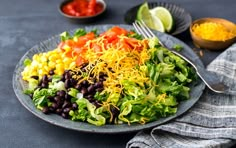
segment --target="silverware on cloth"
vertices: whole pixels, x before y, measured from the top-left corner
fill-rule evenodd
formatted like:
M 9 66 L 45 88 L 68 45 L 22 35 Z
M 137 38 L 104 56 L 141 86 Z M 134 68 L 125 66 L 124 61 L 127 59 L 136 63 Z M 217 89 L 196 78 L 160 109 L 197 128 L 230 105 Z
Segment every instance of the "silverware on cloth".
M 222 147 L 226 148 L 231 147 L 236 143 L 236 95 L 225 94 L 221 93 L 216 93 L 207 88 L 206 88 L 198 102 L 188 111 L 184 115 L 173 120 L 165 124 L 160 125 L 155 127 L 149 131 L 141 131 L 128 142 L 126 146 L 128 148 L 157 148 L 161 147 L 170 148 L 187 148 Z M 236 90 L 236 43 L 230 47 L 223 52 L 207 66 L 206 70 L 214 72 L 221 76 L 220 79 L 226 84 L 233 90 Z
M 179 56 L 192 65 L 195 69 L 198 75 L 207 86 L 213 91 L 219 93 L 232 94 L 236 94 L 236 92 L 229 89 L 229 87 L 224 84 L 220 79 L 220 76 L 219 76 L 214 73 L 210 71 L 208 71 L 204 68 L 196 64 L 189 58 L 185 56 L 173 49 L 166 47 L 159 39 L 159 44 L 164 47 L 168 49 L 173 53 Z M 146 24 L 142 21 L 135 21 L 133 24 L 134 27 L 137 32 L 138 33 L 144 37 L 147 38 L 152 38 L 157 36 L 146 26 Z

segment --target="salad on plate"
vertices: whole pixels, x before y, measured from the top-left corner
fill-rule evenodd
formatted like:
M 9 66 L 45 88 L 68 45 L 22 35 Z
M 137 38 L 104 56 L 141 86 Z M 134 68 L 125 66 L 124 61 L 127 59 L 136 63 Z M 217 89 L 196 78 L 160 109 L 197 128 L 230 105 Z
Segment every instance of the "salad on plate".
M 99 126 L 107 124 L 143 124 L 154 121 L 175 114 L 177 111 L 179 102 L 190 98 L 190 85 L 197 77 L 193 68 L 185 61 L 158 44 L 158 38 L 144 39 L 134 31 L 116 26 L 114 26 L 104 32 L 100 33 L 96 30 L 87 31 L 83 29 L 77 29 L 72 35 L 65 31 L 61 35 L 61 41 L 55 49 L 50 51 L 34 54 L 33 58 L 28 58 L 24 60 L 24 69 L 21 74 L 23 80 L 28 83 L 27 89 L 23 92 L 30 96 L 36 108 L 47 114 L 57 114 L 66 119 L 82 122 L 87 122 L 94 125 Z

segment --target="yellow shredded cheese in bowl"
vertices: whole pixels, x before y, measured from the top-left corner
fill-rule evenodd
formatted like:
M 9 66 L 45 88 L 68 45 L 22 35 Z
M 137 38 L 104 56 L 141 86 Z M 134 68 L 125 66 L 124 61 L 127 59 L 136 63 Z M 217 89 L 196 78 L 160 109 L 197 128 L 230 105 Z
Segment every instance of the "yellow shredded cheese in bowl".
M 225 41 L 234 37 L 236 35 L 231 31 L 230 31 L 223 25 L 219 23 L 211 22 L 203 22 L 205 23 L 198 24 L 194 24 L 192 28 L 193 32 L 198 36 L 202 38 L 207 40 L 218 41 Z

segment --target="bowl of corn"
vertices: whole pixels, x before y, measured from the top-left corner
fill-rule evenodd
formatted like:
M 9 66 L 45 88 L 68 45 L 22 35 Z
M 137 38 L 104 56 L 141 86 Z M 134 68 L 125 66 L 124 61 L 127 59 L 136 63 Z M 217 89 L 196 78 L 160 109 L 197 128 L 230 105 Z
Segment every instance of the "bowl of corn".
M 236 25 L 232 22 L 225 19 L 219 18 L 200 18 L 202 19 L 195 20 L 190 26 L 190 32 L 193 42 L 196 47 L 211 50 L 223 50 L 230 46 L 231 45 L 236 41 Z

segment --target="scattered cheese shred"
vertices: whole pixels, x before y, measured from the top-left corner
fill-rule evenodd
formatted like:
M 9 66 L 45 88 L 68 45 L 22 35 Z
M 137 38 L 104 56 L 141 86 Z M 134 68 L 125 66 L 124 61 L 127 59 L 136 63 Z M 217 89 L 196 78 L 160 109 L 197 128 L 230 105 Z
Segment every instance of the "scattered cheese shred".
M 232 38 L 236 35 L 234 33 L 228 30 L 227 29 L 225 26 L 219 23 L 207 22 L 201 24 L 200 25 L 198 24 L 193 25 L 192 29 L 194 33 L 198 36 L 199 36 L 204 39 L 216 41 L 224 41 L 228 39 Z

